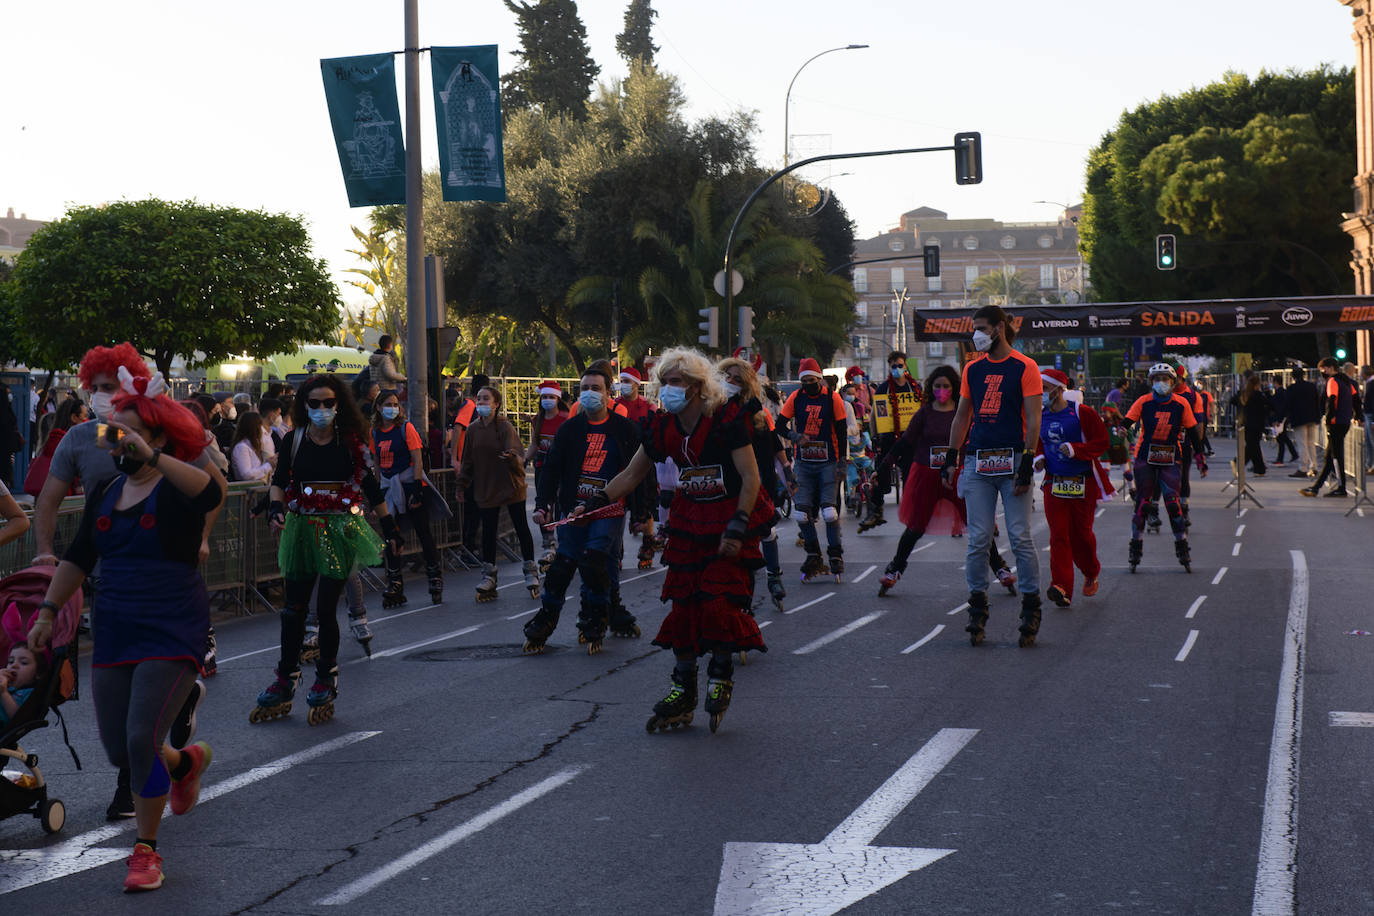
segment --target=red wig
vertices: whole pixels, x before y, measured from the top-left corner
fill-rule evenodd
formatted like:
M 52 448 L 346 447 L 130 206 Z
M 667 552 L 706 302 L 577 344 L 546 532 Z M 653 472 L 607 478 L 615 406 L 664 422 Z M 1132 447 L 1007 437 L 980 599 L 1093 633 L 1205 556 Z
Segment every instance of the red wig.
M 166 395 L 151 397 L 121 392 L 114 397 L 113 408 L 116 412 L 131 410 L 138 414 L 142 424 L 154 433 L 161 431 L 168 439 L 165 451 L 181 461 L 191 462 L 198 458 L 206 445 L 205 427 L 189 410 Z
M 146 363 L 132 344 L 125 342 L 112 347 L 97 346 L 88 350 L 82 358 L 78 373 L 82 387 L 88 391 L 93 389 L 93 380 L 96 375 L 106 374 L 115 379 L 120 366 L 124 366 L 133 377 L 140 378 L 151 378 L 151 373 Z

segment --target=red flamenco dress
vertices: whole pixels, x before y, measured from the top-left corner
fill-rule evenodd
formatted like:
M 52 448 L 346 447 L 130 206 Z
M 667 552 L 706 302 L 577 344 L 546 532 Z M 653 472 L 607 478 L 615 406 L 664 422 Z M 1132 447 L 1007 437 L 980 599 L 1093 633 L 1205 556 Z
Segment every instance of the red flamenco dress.
M 753 571 L 765 565 L 758 543 L 773 525 L 776 510 L 762 487 L 751 513 L 739 556 L 731 558 L 719 554 L 722 535 L 737 510 L 742 481 L 733 462 L 733 450 L 751 447 L 750 431 L 737 404 L 729 403 L 713 416 L 702 416 L 690 435 L 685 434 L 675 415 L 663 412 L 653 418 L 643 447 L 656 464 L 671 458 L 679 468 L 679 483 L 670 506 L 663 562 L 669 567 L 660 598 L 673 604 L 652 644 L 679 652 L 690 651 L 699 656 L 715 651 L 767 651 L 758 626 L 746 610 L 750 606 Z

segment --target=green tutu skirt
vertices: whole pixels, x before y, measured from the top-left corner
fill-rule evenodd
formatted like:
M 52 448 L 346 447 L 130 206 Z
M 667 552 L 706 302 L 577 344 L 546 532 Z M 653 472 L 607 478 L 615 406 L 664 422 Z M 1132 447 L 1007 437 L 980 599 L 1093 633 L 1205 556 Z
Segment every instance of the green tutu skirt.
M 336 579 L 346 579 L 359 565 L 370 566 L 379 563 L 383 557 L 384 541 L 360 515 L 325 515 L 305 516 L 292 513 L 287 516 L 279 547 L 278 562 L 284 576 L 290 579 L 305 579 L 316 575 Z

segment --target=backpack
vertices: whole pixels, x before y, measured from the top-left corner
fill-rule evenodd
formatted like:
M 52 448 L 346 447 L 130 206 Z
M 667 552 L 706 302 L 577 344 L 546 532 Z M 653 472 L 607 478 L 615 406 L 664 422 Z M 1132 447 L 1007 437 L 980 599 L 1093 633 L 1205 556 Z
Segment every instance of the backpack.
M 356 399 L 361 402 L 371 382 L 371 369 L 369 364 L 362 369 L 354 378 L 351 384 Z

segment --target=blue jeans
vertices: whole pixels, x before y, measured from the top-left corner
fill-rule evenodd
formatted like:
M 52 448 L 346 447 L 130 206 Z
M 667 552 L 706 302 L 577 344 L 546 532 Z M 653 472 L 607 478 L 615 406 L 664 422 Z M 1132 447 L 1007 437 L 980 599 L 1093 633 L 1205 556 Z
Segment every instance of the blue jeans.
M 835 510 L 837 503 L 837 464 L 833 462 L 809 462 L 797 461 L 793 467 L 798 488 L 794 500 L 795 506 L 803 514 L 799 527 L 808 552 L 819 551 L 819 543 L 816 527 L 816 520 L 824 508 Z M 836 521 L 826 523 L 827 542 L 830 547 L 838 549 L 841 543 L 840 527 L 837 514 Z
M 598 519 L 584 526 L 574 525 L 565 525 L 557 529 L 557 553 L 570 559 L 577 565 L 585 551 L 601 551 L 608 556 L 607 567 L 615 567 L 615 574 L 606 579 L 612 586 L 618 581 L 619 551 L 624 528 L 625 517 Z M 580 595 L 584 607 L 609 605 L 610 593 L 593 590 L 583 577 L 580 587 Z M 543 604 L 559 611 L 563 608 L 567 596 L 546 591 L 543 595 Z
M 1035 546 L 1030 534 L 1032 503 L 1032 493 L 1029 489 L 1021 496 L 1014 495 L 1015 475 L 989 476 L 977 474 L 971 457 L 964 467 L 958 485 L 958 493 L 965 500 L 967 513 L 967 531 L 965 573 L 969 592 L 987 593 L 989 582 L 988 550 L 995 524 L 997 499 L 1000 495 L 1004 508 L 1008 538 L 1015 558 L 1018 589 L 1023 595 L 1038 594 L 1039 563 Z

